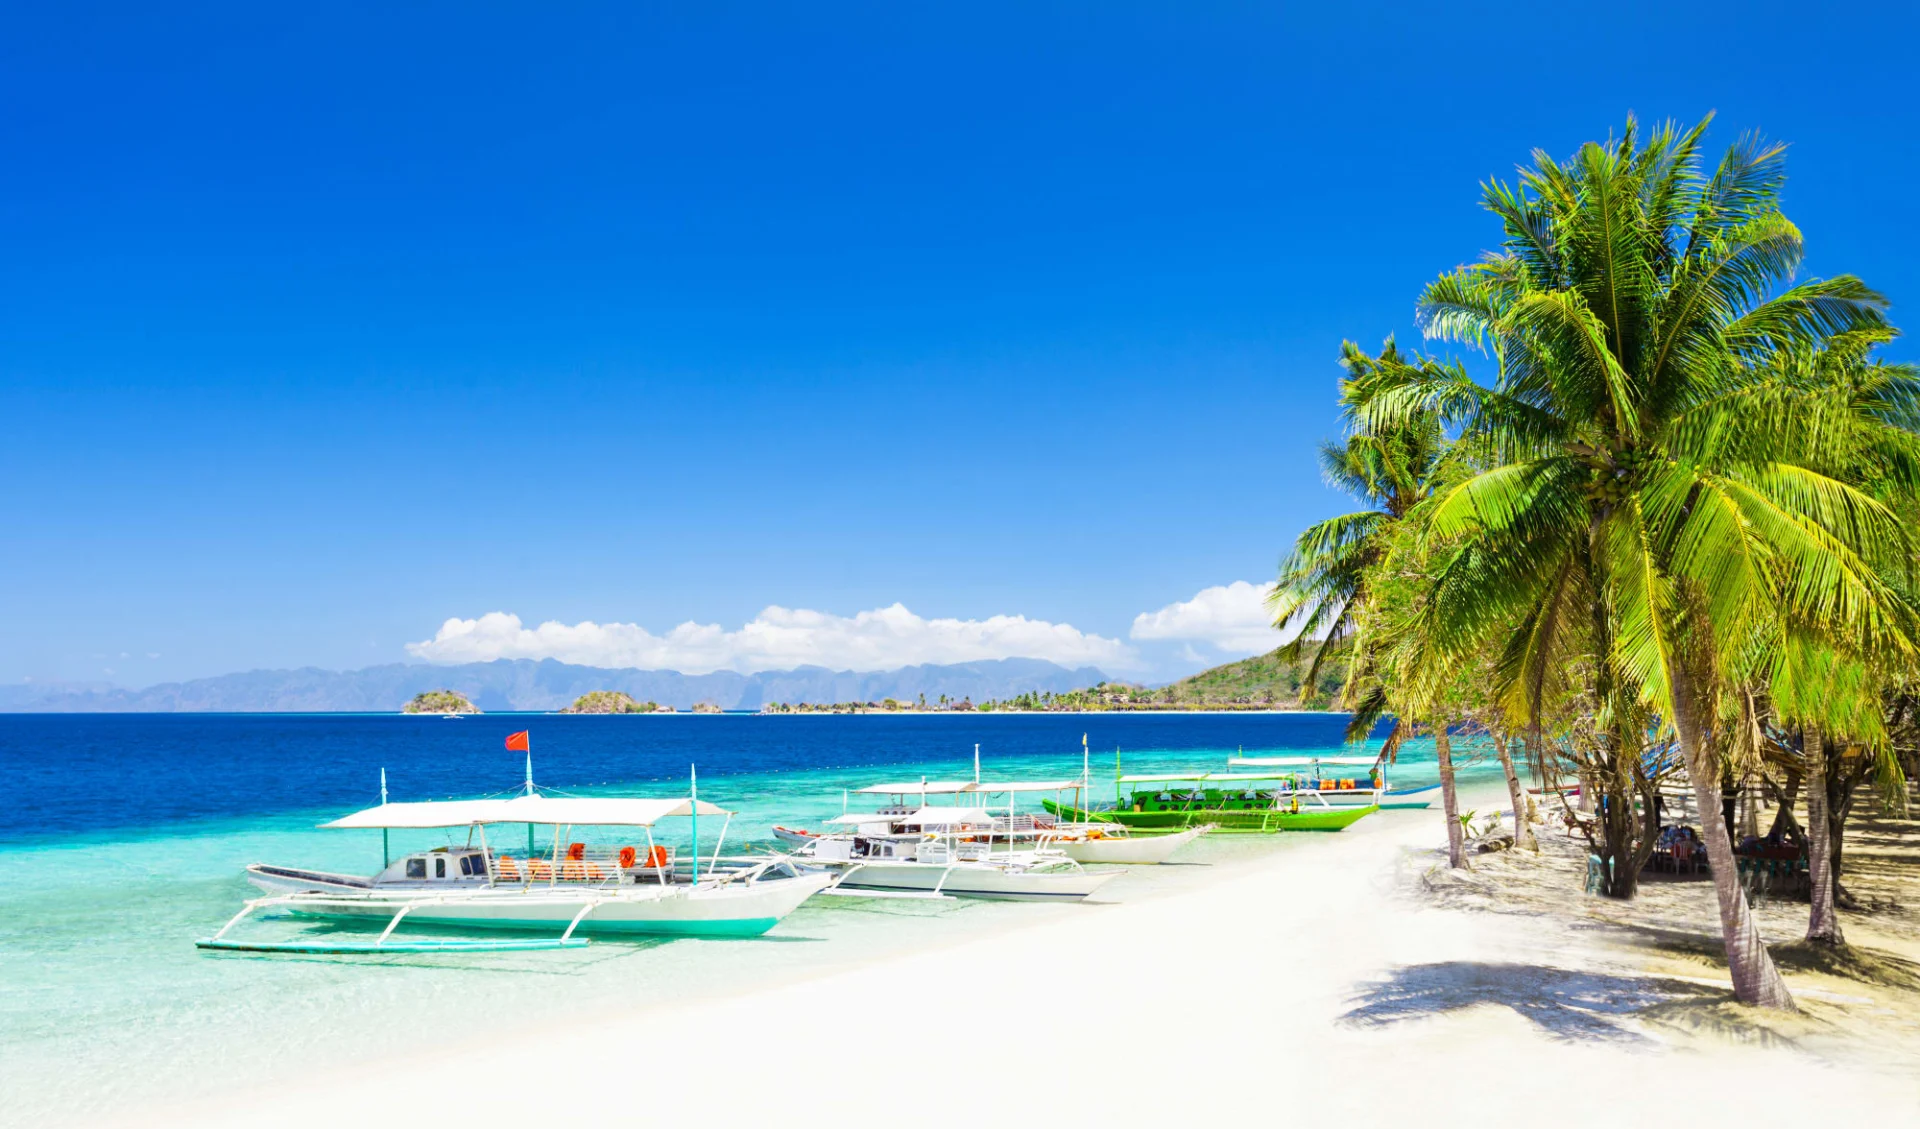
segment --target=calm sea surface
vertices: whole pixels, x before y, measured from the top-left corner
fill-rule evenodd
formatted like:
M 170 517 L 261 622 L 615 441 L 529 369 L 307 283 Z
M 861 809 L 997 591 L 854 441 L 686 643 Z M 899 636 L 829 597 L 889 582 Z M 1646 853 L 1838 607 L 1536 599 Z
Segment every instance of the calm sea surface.
M 1221 769 L 1232 753 L 1338 752 L 1344 718 L 1335 715 L 1209 714 L 1200 715 L 692 716 L 591 717 L 492 715 L 459 719 L 342 715 L 19 715 L 0 717 L 0 768 L 10 786 L 0 816 L 0 1088 L 12 1124 L 74 1123 L 145 1100 L 175 1100 L 443 1040 L 462 1040 L 846 965 L 1077 907 L 967 902 L 810 902 L 763 940 L 612 943 L 569 952 L 357 958 L 264 958 L 200 953 L 191 942 L 214 931 L 253 893 L 240 871 L 259 860 L 370 874 L 381 862 L 379 832 L 319 832 L 314 824 L 377 802 L 382 767 L 394 801 L 511 792 L 523 777 L 523 756 L 503 749 L 508 732 L 531 731 L 535 781 L 543 787 L 600 794 L 685 795 L 689 766 L 698 765 L 701 797 L 734 810 L 729 842 L 767 843 L 773 822 L 807 824 L 842 810 L 843 790 L 882 780 L 970 776 L 976 742 L 986 778 L 1077 776 L 1086 733 L 1096 781 L 1110 798 L 1116 748 L 1126 771 Z M 1190 867 L 1136 868 L 1105 888 L 1115 900 L 1173 890 Z M 1286 847 L 1285 837 L 1202 841 L 1193 861 L 1222 865 Z M 1431 744 L 1402 752 L 1396 787 L 1433 781 Z M 447 841 L 447 832 L 394 833 L 394 852 Z

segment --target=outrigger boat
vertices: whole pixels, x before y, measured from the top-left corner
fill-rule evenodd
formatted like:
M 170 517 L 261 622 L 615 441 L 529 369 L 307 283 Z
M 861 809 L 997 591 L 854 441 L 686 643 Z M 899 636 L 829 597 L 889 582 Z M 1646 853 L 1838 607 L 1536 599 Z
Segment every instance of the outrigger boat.
M 1376 805 L 1382 809 L 1424 809 L 1430 806 L 1432 798 L 1413 798 L 1439 789 L 1438 783 L 1412 788 L 1391 789 L 1379 765 L 1377 757 L 1248 757 L 1240 756 L 1227 759 L 1228 769 L 1259 768 L 1295 768 L 1305 770 L 1292 777 L 1296 785 L 1317 791 L 1335 807 Z M 1324 766 L 1369 768 L 1370 772 L 1365 780 L 1338 778 L 1326 772 Z
M 248 952 L 357 954 L 574 948 L 587 944 L 585 933 L 720 937 L 761 935 L 834 879 L 783 858 L 721 859 L 719 840 L 703 870 L 696 823 L 700 815 L 730 817 L 731 812 L 693 797 L 659 799 L 566 797 L 534 793 L 506 798 L 387 804 L 382 804 L 321 825 L 346 829 L 396 829 L 468 829 L 468 844 L 409 853 L 369 878 L 263 864 L 248 866 L 247 879 L 268 895 L 248 902 L 217 934 L 196 943 L 199 948 Z M 376 940 L 267 942 L 229 939 L 227 934 L 248 917 L 268 910 L 321 919 L 387 922 Z M 465 939 L 395 938 L 401 922 L 506 931 L 560 929 L 558 937 Z M 688 866 L 677 864 L 671 848 L 653 843 L 652 828 L 659 820 L 680 817 L 694 821 L 694 846 Z M 576 827 L 641 828 L 647 843 L 594 851 L 568 840 Z M 486 841 L 489 826 L 527 824 L 529 851 L 518 857 Z M 531 850 L 534 826 L 552 828 L 553 847 L 540 855 Z
M 1016 798 L 1020 793 L 1053 792 L 1058 800 L 1071 791 L 1077 801 L 1086 784 L 1080 779 L 1038 781 L 924 783 L 916 786 L 923 801 L 938 794 L 950 807 L 926 811 L 959 811 L 971 813 L 961 829 L 965 838 L 975 842 L 1000 843 L 1012 851 L 1021 843 L 1038 850 L 1058 851 L 1076 862 L 1113 865 L 1154 865 L 1167 862 L 1172 855 L 1212 829 L 1207 824 L 1159 834 L 1135 834 L 1126 825 L 1110 822 L 1069 823 L 1048 812 L 1017 813 Z M 823 837 L 819 832 L 775 825 L 773 834 L 787 844 L 804 847 Z M 1005 795 L 1006 806 L 997 815 L 988 807 L 989 798 Z M 893 815 L 918 815 L 919 811 L 903 805 L 884 810 Z M 952 788 L 950 795 L 937 790 Z
M 1053 792 L 1056 806 L 1064 801 L 1067 791 L 1073 792 L 1075 808 L 1079 806 L 1089 787 L 1088 776 L 1075 780 L 1007 782 L 974 782 L 968 791 L 983 798 L 1001 794 L 1007 795 L 1007 814 L 1001 828 L 1008 842 L 1033 841 L 1037 846 L 1058 850 L 1081 863 L 1117 865 L 1156 865 L 1168 862 L 1172 855 L 1214 828 L 1210 823 L 1159 833 L 1135 834 L 1132 828 L 1113 822 L 1072 822 L 1049 810 L 1027 815 L 1015 814 L 1016 796 L 1030 792 Z
M 827 894 L 903 897 L 960 897 L 1005 900 L 1081 901 L 1123 871 L 1088 872 L 1062 850 L 1044 845 L 1016 847 L 1007 836 L 1011 814 L 999 817 L 983 806 L 929 805 L 928 797 L 966 793 L 968 782 L 885 783 L 857 789 L 857 794 L 887 796 L 890 801 L 873 812 L 847 812 L 826 822 L 836 829 L 825 834 L 776 827 L 775 835 L 798 848 L 790 857 L 799 864 L 830 873 L 834 880 Z M 995 838 L 1008 840 L 1008 849 L 994 850 Z
M 1197 773 L 1126 775 L 1117 777 L 1118 786 L 1129 786 L 1112 807 L 1087 808 L 1043 800 L 1044 808 L 1063 819 L 1079 823 L 1113 823 L 1135 830 L 1180 830 L 1212 823 L 1222 832 L 1338 831 L 1379 810 L 1377 801 L 1355 806 L 1334 806 L 1322 790 L 1301 787 L 1296 773 Z

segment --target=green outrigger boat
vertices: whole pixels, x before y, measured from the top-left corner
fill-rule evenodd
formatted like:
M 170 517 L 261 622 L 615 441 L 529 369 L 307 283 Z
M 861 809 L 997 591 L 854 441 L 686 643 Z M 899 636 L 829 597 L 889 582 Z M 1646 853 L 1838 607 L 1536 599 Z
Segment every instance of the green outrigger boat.
M 1119 800 L 1112 808 L 1090 811 L 1062 802 L 1043 800 L 1043 807 L 1062 819 L 1077 822 L 1113 822 L 1141 831 L 1169 831 L 1211 823 L 1221 832 L 1266 833 L 1285 831 L 1337 831 L 1380 809 L 1373 779 L 1320 782 L 1344 784 L 1342 788 L 1304 788 L 1298 774 L 1204 772 L 1183 774 L 1128 775 L 1116 778 L 1121 788 Z M 1330 801 L 1336 796 L 1366 798 L 1365 802 L 1337 806 Z

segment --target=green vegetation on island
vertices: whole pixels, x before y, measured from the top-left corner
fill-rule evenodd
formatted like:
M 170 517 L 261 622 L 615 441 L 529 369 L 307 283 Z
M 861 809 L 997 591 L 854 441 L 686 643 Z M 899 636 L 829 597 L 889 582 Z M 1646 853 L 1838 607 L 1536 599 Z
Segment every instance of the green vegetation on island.
M 797 714 L 820 713 L 841 714 L 972 711 L 977 707 L 968 699 L 951 699 L 944 694 L 931 704 L 924 693 L 913 700 L 905 700 L 889 697 L 876 701 L 852 701 L 829 703 L 787 702 L 769 702 L 760 709 L 762 714 Z
M 600 690 L 589 692 L 580 696 L 569 706 L 559 711 L 563 714 L 640 714 L 660 712 L 660 707 L 652 701 L 638 702 L 625 692 Z
M 403 707 L 402 712 L 409 714 L 478 714 L 482 712 L 464 696 L 455 691 L 443 689 L 419 693 Z
M 1307 644 L 1296 654 L 1283 649 L 1205 670 L 1155 692 L 1181 708 L 1283 708 L 1324 710 L 1332 707 L 1346 677 L 1347 661 L 1337 651 L 1321 658 L 1317 644 Z M 1314 679 L 1311 688 L 1307 686 L 1309 675 Z
M 768 703 L 761 712 L 772 714 L 823 713 L 972 712 L 1052 712 L 1330 709 L 1348 670 L 1344 656 L 1328 655 L 1314 671 L 1318 645 L 1307 644 L 1301 655 L 1287 659 L 1278 651 L 1215 667 L 1158 689 L 1114 680 L 1070 691 L 1035 691 L 979 702 L 942 695 L 931 701 L 923 694 L 913 700 L 886 698 L 878 701 L 825 703 Z M 1309 672 L 1317 679 L 1312 689 L 1303 694 Z

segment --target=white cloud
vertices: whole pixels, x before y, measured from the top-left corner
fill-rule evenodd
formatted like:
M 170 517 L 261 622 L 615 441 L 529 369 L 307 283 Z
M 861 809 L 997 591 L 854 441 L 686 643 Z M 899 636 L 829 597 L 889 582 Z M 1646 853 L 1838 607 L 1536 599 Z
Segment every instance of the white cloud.
M 1168 604 L 1158 610 L 1136 615 L 1129 634 L 1133 640 L 1205 642 L 1224 652 L 1251 655 L 1266 652 L 1280 645 L 1286 637 L 1272 626 L 1271 615 L 1264 603 L 1275 585 L 1237 581 L 1230 584 L 1205 588 L 1188 600 Z
M 531 658 L 607 667 L 677 670 L 692 674 L 724 669 L 751 672 L 817 664 L 835 669 L 884 670 L 922 663 L 949 663 L 1016 657 L 1043 659 L 1069 666 L 1093 665 L 1122 670 L 1138 667 L 1138 657 L 1128 644 L 1066 625 L 1000 614 L 983 620 L 925 619 L 897 604 L 848 616 L 771 606 L 737 630 L 688 621 L 658 636 L 635 624 L 582 622 L 571 626 L 552 620 L 528 629 L 517 615 L 496 611 L 473 619 L 449 618 L 431 640 L 407 644 L 409 654 L 429 662 L 450 663 Z

